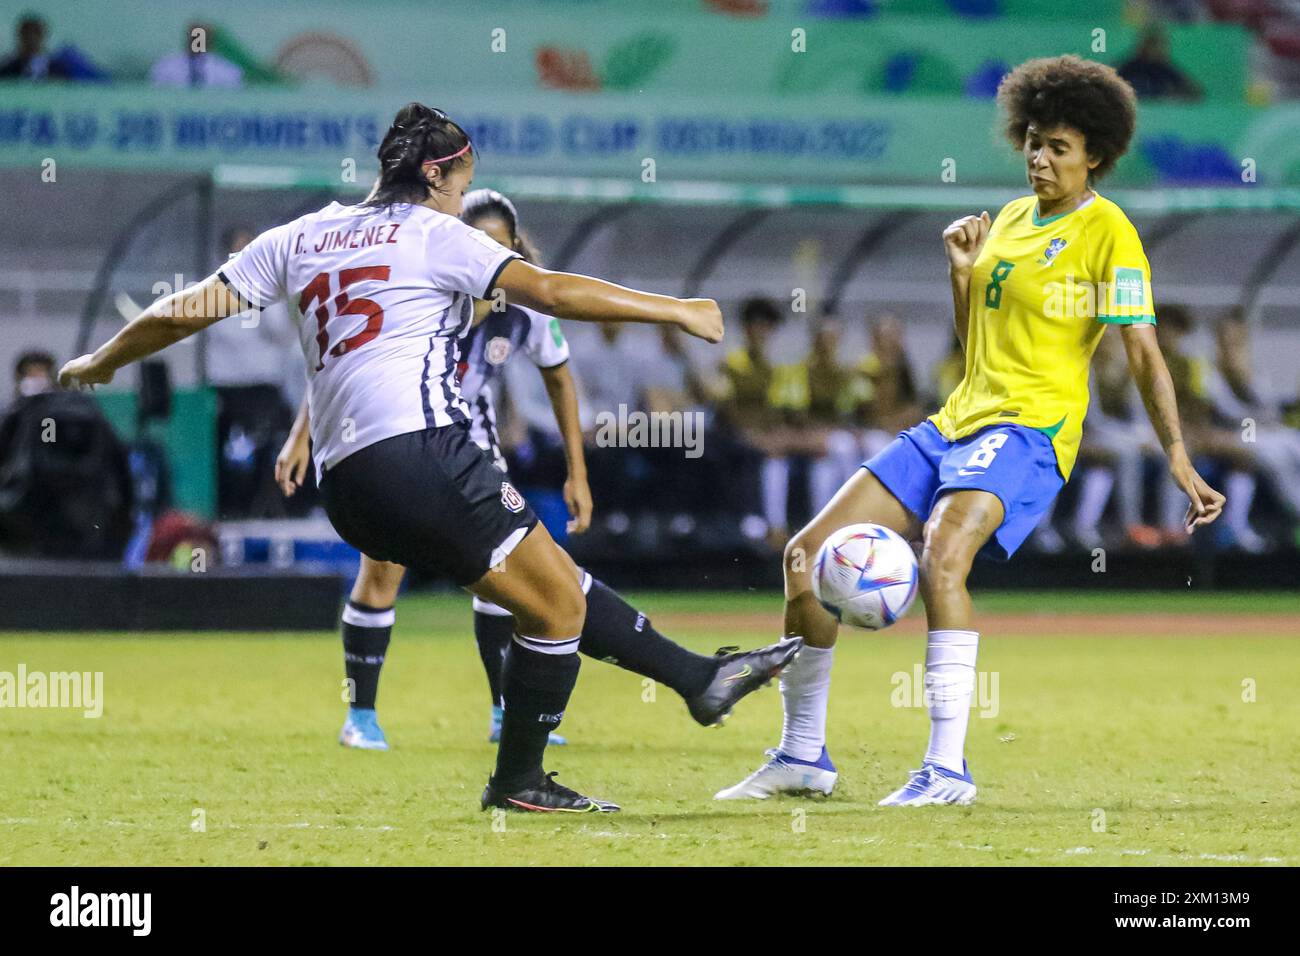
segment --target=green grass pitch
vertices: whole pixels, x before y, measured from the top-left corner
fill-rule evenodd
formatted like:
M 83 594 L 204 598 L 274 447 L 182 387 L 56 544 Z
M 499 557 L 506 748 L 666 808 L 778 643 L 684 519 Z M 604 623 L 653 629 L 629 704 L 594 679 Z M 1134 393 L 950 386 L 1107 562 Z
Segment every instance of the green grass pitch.
M 923 625 L 916 613 L 888 633 L 843 632 L 833 675 L 828 741 L 842 776 L 831 799 L 715 804 L 711 794 L 750 772 L 779 737 L 781 703 L 775 686 L 744 700 L 724 729 L 698 728 L 671 691 L 587 658 L 563 728 L 572 744 L 548 755 L 562 782 L 623 804 L 622 814 L 562 818 L 513 814 L 497 820 L 477 808 L 494 750 L 485 740 L 489 701 L 471 634 L 469 601 L 452 595 L 404 598 L 380 695 L 380 718 L 394 748 L 389 754 L 343 750 L 335 741 L 343 715 L 340 650 L 334 634 L 98 635 L 0 634 L 0 671 L 103 671 L 105 707 L 99 720 L 61 709 L 0 709 L 0 865 L 370 864 L 855 865 L 885 864 L 1178 865 L 1299 863 L 1300 596 L 977 594 L 984 627 L 979 669 L 986 674 L 984 712 L 972 711 L 968 755 L 981 797 L 972 808 L 882 809 L 875 801 L 902 782 L 923 751 L 928 724 L 908 685 L 923 656 Z M 780 624 L 778 595 L 641 595 L 636 601 L 666 632 L 698 650 L 769 642 Z

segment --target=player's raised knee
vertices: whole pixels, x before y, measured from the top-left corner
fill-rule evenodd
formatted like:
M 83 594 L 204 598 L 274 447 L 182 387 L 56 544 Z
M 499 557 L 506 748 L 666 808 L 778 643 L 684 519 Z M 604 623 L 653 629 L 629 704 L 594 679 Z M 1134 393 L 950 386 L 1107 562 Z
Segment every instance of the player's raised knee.
M 811 570 L 814 558 L 825 537 L 810 527 L 803 528 L 786 543 L 783 556 L 784 573 L 788 591 L 794 586 L 796 593 L 811 588 Z
M 547 636 L 559 638 L 570 637 L 580 634 L 584 626 L 586 614 L 586 599 L 577 581 L 566 582 L 566 586 L 558 588 L 547 595 L 545 604 L 538 613 L 540 627 L 535 633 L 539 636 Z

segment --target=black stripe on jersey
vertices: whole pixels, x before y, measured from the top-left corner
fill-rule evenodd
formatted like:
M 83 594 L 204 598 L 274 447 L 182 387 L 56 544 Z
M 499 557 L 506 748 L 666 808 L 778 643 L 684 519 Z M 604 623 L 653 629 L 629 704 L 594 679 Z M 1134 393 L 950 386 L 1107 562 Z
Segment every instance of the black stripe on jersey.
M 457 398 L 458 393 L 452 388 L 459 361 L 459 339 L 444 339 L 447 349 L 451 351 L 449 361 L 445 362 L 445 371 L 440 377 L 440 384 L 445 403 L 448 418 L 454 423 L 460 423 L 468 421 L 467 415 L 462 411 Z
M 491 404 L 488 400 L 486 390 L 477 395 L 475 404 L 477 413 L 481 419 L 483 430 L 489 444 L 490 456 L 494 463 L 504 460 L 499 438 L 495 425 Z
M 490 298 L 502 271 L 510 262 L 524 258 L 516 253 L 500 263 L 487 284 L 483 292 L 479 297 L 485 299 Z
M 433 407 L 429 388 L 431 375 L 431 359 L 440 339 L 444 344 L 444 358 L 446 358 L 446 349 L 454 343 L 443 336 L 434 335 L 430 339 L 430 346 L 426 356 L 421 384 L 421 394 L 426 427 L 435 428 L 448 423 L 438 421 L 437 412 Z M 458 423 L 468 421 L 467 417 L 457 403 L 456 393 L 449 386 L 448 377 L 455 375 L 458 356 L 452 355 L 452 361 L 439 377 L 439 383 L 444 401 L 446 417 L 450 423 Z
M 433 428 L 438 426 L 436 414 L 431 405 L 429 389 L 430 361 L 438 339 L 436 335 L 430 338 L 429 350 L 426 354 L 420 388 L 426 427 Z
M 237 287 L 225 273 L 224 270 L 219 270 L 216 275 L 220 281 L 241 300 L 241 304 L 246 304 L 252 309 L 260 312 L 266 308 L 266 305 L 256 303 L 254 298 L 246 295 Z

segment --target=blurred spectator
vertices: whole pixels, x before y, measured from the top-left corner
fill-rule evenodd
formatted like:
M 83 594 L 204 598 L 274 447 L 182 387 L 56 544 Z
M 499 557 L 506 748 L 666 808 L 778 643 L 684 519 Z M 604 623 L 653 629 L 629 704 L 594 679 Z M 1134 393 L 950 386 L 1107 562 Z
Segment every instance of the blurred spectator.
M 608 427 L 602 428 L 604 422 L 614 423 L 618 430 L 612 443 L 587 448 L 589 482 L 594 499 L 605 513 L 605 526 L 618 534 L 627 529 L 630 513 L 653 499 L 655 492 L 647 448 L 631 447 L 627 430 L 635 425 L 627 416 L 644 410 L 644 376 L 638 353 L 629 343 L 627 331 L 619 323 L 599 323 L 595 334 L 575 334 L 570 340 L 574 376 L 581 388 L 584 413 L 592 416 L 597 436 L 612 437 Z
M 160 87 L 224 88 L 229 89 L 242 87 L 244 80 L 244 70 L 211 48 L 214 38 L 212 28 L 204 24 L 194 23 L 187 27 L 183 50 L 166 55 L 155 63 L 151 71 L 151 82 Z
M 52 54 L 46 52 L 46 23 L 39 16 L 27 15 L 20 18 L 16 25 L 16 51 L 0 62 L 0 79 L 23 79 L 35 81 L 58 80 L 87 81 L 106 81 L 108 74 L 96 66 L 76 47 L 66 44 Z
M 55 386 L 55 358 L 48 353 L 40 351 L 32 351 L 21 354 L 15 365 L 14 382 L 14 396 L 15 400 L 52 390 Z
M 620 406 L 625 406 L 628 411 L 642 410 L 642 371 L 638 356 L 625 340 L 623 327 L 616 322 L 598 323 L 596 336 L 586 335 L 574 336 L 571 345 L 576 373 L 581 379 L 584 392 L 593 414 L 598 415 L 608 412 L 618 417 Z
M 772 364 L 767 353 L 768 344 L 782 317 L 778 308 L 770 299 L 756 297 L 743 301 L 739 309 L 744 345 L 727 355 L 721 367 L 723 382 L 718 408 L 720 416 L 759 457 L 759 479 L 763 518 L 767 526 L 767 540 L 774 547 L 783 547 L 788 533 L 789 446 L 791 435 L 785 425 L 790 404 L 790 377 Z
M 1119 74 L 1131 84 L 1140 99 L 1154 99 L 1167 98 L 1189 100 L 1201 99 L 1202 93 L 1200 87 L 1180 70 L 1170 59 L 1167 38 L 1161 28 L 1152 26 L 1142 33 L 1137 49 L 1132 57 L 1118 68 Z
M 857 372 L 861 380 L 859 414 L 861 423 L 866 427 L 862 445 L 863 458 L 870 458 L 893 440 L 898 433 L 916 424 L 924 417 L 910 362 L 906 354 L 903 325 L 893 313 L 884 313 L 872 324 L 870 332 L 870 352 L 860 361 Z M 960 361 L 960 368 L 941 400 L 945 400 L 964 375 L 964 354 L 957 342 L 957 357 Z M 950 369 L 940 372 L 945 379 L 953 377 Z M 940 364 L 949 362 L 949 355 Z
M 289 430 L 304 384 L 305 370 L 297 323 L 290 318 L 286 302 L 219 321 L 207 329 L 205 344 L 209 383 L 215 387 L 218 399 L 218 515 L 223 518 L 250 517 L 277 517 L 309 508 L 315 497 L 309 492 L 286 500 L 274 483 L 274 459 Z M 222 235 L 222 248 L 227 255 L 239 253 L 255 236 L 253 229 L 235 226 Z
M 1267 478 L 1270 487 L 1287 512 L 1293 525 L 1300 523 L 1300 431 L 1283 423 L 1281 406 L 1268 398 L 1256 382 L 1250 344 L 1249 325 L 1239 307 L 1220 320 L 1215 329 L 1216 359 L 1208 380 L 1207 391 L 1225 428 L 1239 430 L 1254 456 L 1257 470 Z
M 1159 443 L 1147 418 L 1134 412 L 1134 387 L 1125 352 L 1118 334 L 1108 331 L 1101 339 L 1093 361 L 1092 401 L 1088 409 L 1083 439 L 1078 458 L 1080 491 L 1071 528 L 1072 536 L 1085 549 L 1091 550 L 1104 544 L 1100 523 L 1114 490 L 1117 516 L 1127 543 L 1145 548 L 1155 548 L 1162 542 L 1159 530 L 1144 523 L 1143 515 L 1144 495 L 1143 476 L 1146 458 L 1158 456 Z
M 1256 464 L 1254 456 L 1243 442 L 1241 430 L 1220 426 L 1207 388 L 1210 366 L 1205 360 L 1186 351 L 1186 339 L 1195 326 L 1190 311 L 1179 305 L 1166 305 L 1160 313 L 1157 331 L 1173 383 L 1188 452 L 1191 457 L 1206 456 L 1221 465 L 1225 473 L 1222 490 L 1227 499 L 1223 515 L 1225 527 L 1232 544 L 1253 553 L 1265 550 L 1268 544 L 1249 524 L 1249 515 L 1256 489 Z M 1161 482 L 1161 525 L 1168 543 L 1187 543 L 1183 527 L 1187 501 L 1169 478 Z
M 811 352 L 800 367 L 805 380 L 802 391 L 806 398 L 802 421 L 803 450 L 810 461 L 810 491 L 812 512 L 819 511 L 858 467 L 862 461 L 859 443 L 853 431 L 851 418 L 856 402 L 854 372 L 840 360 L 840 323 L 832 318 L 824 318 L 814 332 Z
M 55 358 L 41 351 L 21 354 L 15 365 L 14 402 L 0 421 L 0 548 L 12 554 L 49 558 L 120 559 L 132 530 L 132 481 L 126 448 L 114 433 L 96 400 L 86 393 L 55 388 Z
M 658 328 L 658 354 L 645 364 L 646 381 L 644 395 L 647 409 L 652 412 L 691 409 L 701 409 L 709 403 L 710 396 L 706 385 L 693 365 L 684 347 L 682 333 L 672 326 L 664 325 Z

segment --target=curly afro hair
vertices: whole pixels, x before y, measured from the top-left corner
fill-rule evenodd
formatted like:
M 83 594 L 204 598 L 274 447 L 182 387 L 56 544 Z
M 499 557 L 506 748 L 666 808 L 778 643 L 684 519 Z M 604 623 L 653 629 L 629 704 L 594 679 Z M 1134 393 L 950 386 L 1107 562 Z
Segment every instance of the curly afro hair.
M 1098 180 L 1108 173 L 1128 148 L 1136 127 L 1136 96 L 1132 87 L 1111 66 L 1072 55 L 1034 59 L 1023 63 L 1002 79 L 997 92 L 997 100 L 1006 117 L 1004 130 L 1009 141 L 1018 149 L 1023 147 L 1028 125 L 1032 123 L 1041 129 L 1063 125 L 1075 128 L 1083 134 L 1089 156 L 1101 160 L 1091 175 Z

